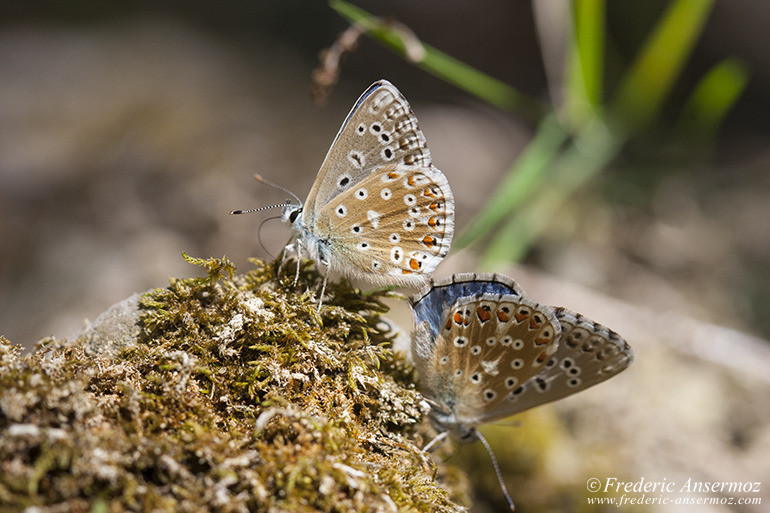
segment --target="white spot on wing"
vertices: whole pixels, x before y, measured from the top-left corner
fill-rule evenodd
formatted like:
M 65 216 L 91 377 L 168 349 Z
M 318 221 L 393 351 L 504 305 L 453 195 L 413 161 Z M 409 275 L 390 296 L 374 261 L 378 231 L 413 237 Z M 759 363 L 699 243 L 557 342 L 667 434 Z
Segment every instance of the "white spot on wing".
M 373 210 L 369 210 L 367 213 L 367 217 L 369 221 L 376 230 L 378 227 L 381 214 Z
M 347 154 L 347 158 L 356 169 L 362 169 L 365 163 L 365 159 L 363 155 L 359 152 L 353 150 Z
M 499 358 L 494 361 L 482 361 L 481 364 L 483 371 L 492 376 L 498 376 L 499 372 L 498 366 Z

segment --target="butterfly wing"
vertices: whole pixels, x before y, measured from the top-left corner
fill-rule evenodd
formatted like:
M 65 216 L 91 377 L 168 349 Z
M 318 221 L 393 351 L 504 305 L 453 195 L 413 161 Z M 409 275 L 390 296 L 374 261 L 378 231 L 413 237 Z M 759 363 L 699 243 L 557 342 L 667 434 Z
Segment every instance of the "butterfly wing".
M 426 167 L 431 166 L 431 158 L 425 142 L 425 138 L 418 126 L 417 121 L 407 101 L 394 85 L 383 79 L 371 85 L 361 96 L 345 119 L 332 144 L 323 162 L 303 208 L 303 225 L 312 227 L 315 216 L 331 199 L 355 187 L 375 169 L 383 165 L 400 163 L 413 166 Z
M 321 209 L 315 220 L 315 235 L 329 246 L 327 258 L 332 268 L 363 277 L 375 283 L 396 283 L 406 285 L 424 282 L 449 251 L 454 229 L 454 201 L 447 181 L 443 174 L 433 166 L 423 167 L 399 163 L 382 166 L 354 186 L 335 197 Z
M 431 339 L 435 338 L 439 333 L 448 308 L 458 299 L 462 297 L 485 294 L 508 294 L 518 296 L 524 296 L 523 289 L 513 280 L 505 276 L 489 273 L 461 273 L 428 283 L 416 294 L 410 297 L 410 304 L 413 310 L 415 318 L 415 326 L 427 321 L 432 335 Z
M 514 391 L 513 399 L 503 410 L 489 413 L 489 419 L 504 417 L 571 395 L 608 379 L 621 372 L 631 364 L 634 358 L 633 350 L 617 333 L 579 314 L 558 306 L 554 311 L 562 332 L 558 347 L 543 369 Z
M 426 394 L 446 412 L 455 426 L 474 426 L 484 421 L 487 411 L 505 408 L 510 398 L 510 393 L 537 373 L 555 351 L 560 333 L 558 322 L 550 308 L 518 295 L 502 294 L 482 294 L 458 299 L 448 311 L 439 335 L 435 338 L 428 353 L 420 354 L 426 347 L 419 348 L 413 344 L 413 356 Z

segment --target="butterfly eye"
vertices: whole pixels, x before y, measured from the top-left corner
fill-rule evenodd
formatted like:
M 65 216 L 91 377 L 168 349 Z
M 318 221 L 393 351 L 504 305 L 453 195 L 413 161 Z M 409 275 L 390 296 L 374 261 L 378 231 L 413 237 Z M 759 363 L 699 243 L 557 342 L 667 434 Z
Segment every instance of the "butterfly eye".
M 289 215 L 289 221 L 292 223 L 294 223 L 301 212 L 301 209 L 295 209 L 297 210 L 293 210 Z

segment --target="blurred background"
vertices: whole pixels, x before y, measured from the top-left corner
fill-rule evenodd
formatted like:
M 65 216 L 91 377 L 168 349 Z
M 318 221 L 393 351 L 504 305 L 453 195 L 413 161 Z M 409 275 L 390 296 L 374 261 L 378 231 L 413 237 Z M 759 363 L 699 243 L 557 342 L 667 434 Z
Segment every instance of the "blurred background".
M 760 456 L 770 450 L 768 355 L 770 328 L 770 56 L 765 47 L 770 5 L 761 1 L 651 0 L 644 2 L 459 0 L 320 2 L 294 1 L 159 2 L 4 2 L 0 4 L 0 333 L 27 348 L 44 336 L 70 337 L 114 302 L 196 271 L 180 255 L 227 256 L 246 272 L 249 257 L 269 258 L 257 242 L 257 227 L 270 214 L 230 217 L 228 211 L 282 202 L 285 195 L 253 181 L 254 171 L 305 198 L 329 144 L 355 99 L 373 81 L 386 77 L 405 94 L 417 115 L 436 164 L 448 177 L 457 201 L 455 250 L 437 274 L 489 269 L 513 275 L 536 299 L 573 308 L 622 333 L 637 351 L 637 363 L 611 383 L 535 412 L 519 428 L 491 427 L 515 500 L 526 511 L 600 510 L 586 501 L 585 478 L 763 481 L 761 496 L 770 501 L 770 467 Z M 343 57 L 339 80 L 320 106 L 310 95 L 313 79 L 335 74 L 329 67 L 314 75 L 322 49 L 330 47 L 353 19 L 374 31 Z M 474 511 L 492 511 L 504 504 L 494 482 L 477 483 Z M 278 220 L 265 224 L 261 239 L 271 254 L 279 253 L 290 233 Z M 760 511 L 761 505 L 632 506 L 641 510 Z M 486 456 L 464 447 L 451 462 L 482 467 Z M 402 56 L 403 41 L 414 48 L 415 37 L 426 45 L 418 63 Z M 409 311 L 397 304 L 393 318 L 409 327 Z

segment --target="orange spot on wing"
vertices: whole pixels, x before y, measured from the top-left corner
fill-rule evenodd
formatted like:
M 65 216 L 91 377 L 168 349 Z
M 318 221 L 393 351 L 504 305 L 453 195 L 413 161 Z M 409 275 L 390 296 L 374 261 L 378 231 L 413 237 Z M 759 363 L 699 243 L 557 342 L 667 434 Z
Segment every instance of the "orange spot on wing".
M 407 274 L 412 274 L 413 272 L 414 271 L 404 269 L 403 271 L 402 269 L 402 274 L 406 275 Z
M 535 329 L 542 325 L 542 323 L 539 323 L 535 320 L 534 316 L 532 319 L 531 317 L 529 324 L 531 329 Z
M 545 350 L 538 355 L 538 356 L 536 360 L 536 363 L 541 364 L 546 360 L 547 356 Z
M 407 181 L 408 185 L 412 187 L 414 187 L 415 183 L 414 182 L 415 176 L 410 176 Z
M 436 228 L 437 224 L 438 226 L 438 221 L 436 217 L 430 217 L 427 223 L 431 228 Z
M 421 265 L 421 263 L 416 260 L 417 259 L 412 258 L 409 263 L 411 269 L 415 270 L 415 271 L 420 269 Z
M 451 329 L 452 324 L 452 320 L 450 319 L 446 322 L 445 329 L 447 330 Z
M 431 198 L 435 198 L 436 196 L 430 188 L 426 188 L 423 192 L 423 196 L 429 197 Z M 435 203 L 431 204 L 434 205 Z
M 522 321 L 528 317 L 526 314 L 518 313 L 517 313 L 514 315 L 518 323 Z
M 392 171 L 387 174 L 388 178 L 393 179 L 395 179 L 399 177 L 399 174 L 395 172 Z
M 487 310 L 481 307 L 478 307 L 476 311 L 477 315 L 479 319 L 482 323 L 485 322 L 489 321 L 491 318 L 491 313 Z
M 545 345 L 549 343 L 550 341 L 550 339 L 541 337 L 535 339 L 535 345 L 541 346 L 539 345 Z
M 456 312 L 453 317 L 455 323 L 459 325 L 462 325 L 464 320 L 462 315 L 458 312 Z
M 423 244 L 429 248 L 432 248 L 435 244 L 436 246 L 436 239 L 429 235 L 426 235 L 422 240 Z
M 498 311 L 497 314 L 498 319 L 502 322 L 507 322 L 511 319 L 510 318 L 508 315 L 501 311 Z

